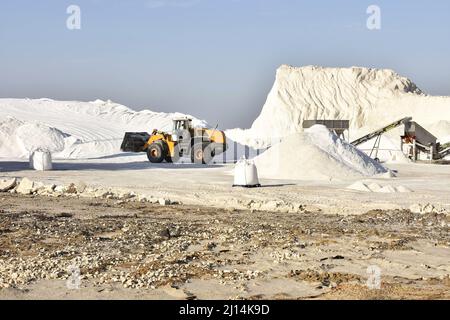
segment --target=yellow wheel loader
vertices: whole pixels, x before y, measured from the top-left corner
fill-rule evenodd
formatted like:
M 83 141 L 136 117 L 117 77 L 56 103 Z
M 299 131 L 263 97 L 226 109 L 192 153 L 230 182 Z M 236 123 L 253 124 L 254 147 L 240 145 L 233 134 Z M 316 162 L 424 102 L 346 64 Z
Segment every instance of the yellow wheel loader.
M 126 132 L 120 149 L 125 152 L 146 152 L 150 162 L 155 163 L 160 163 L 164 161 L 171 163 L 176 162 L 182 157 L 190 156 L 192 163 L 208 164 L 216 155 L 221 154 L 227 150 L 226 138 L 224 132 L 214 129 L 194 128 L 192 124 L 192 119 L 185 117 L 173 119 L 173 132 L 163 132 L 155 129 L 151 134 L 143 132 Z

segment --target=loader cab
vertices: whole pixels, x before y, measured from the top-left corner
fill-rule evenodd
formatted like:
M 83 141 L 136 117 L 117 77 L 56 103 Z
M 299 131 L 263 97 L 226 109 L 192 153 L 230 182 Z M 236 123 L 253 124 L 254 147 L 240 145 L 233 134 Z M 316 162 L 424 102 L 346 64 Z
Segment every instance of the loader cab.
M 185 130 L 189 130 L 192 129 L 192 119 L 186 118 L 178 118 L 173 120 L 173 131 Z
M 193 128 L 192 121 L 192 119 L 188 118 L 175 118 L 174 120 L 173 118 L 173 123 L 172 140 L 176 142 L 189 141 L 190 141 L 191 136 L 191 132 Z

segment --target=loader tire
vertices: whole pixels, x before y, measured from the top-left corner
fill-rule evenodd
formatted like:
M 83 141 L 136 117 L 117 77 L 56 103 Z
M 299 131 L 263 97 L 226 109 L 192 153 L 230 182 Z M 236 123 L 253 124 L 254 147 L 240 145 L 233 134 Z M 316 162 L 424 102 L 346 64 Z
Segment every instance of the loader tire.
M 209 164 L 214 156 L 214 152 L 211 148 L 211 144 L 195 144 L 191 149 L 191 162 L 197 164 Z
M 180 149 L 179 145 L 175 145 L 174 148 L 174 154 L 173 158 L 170 154 L 168 147 L 167 148 L 166 156 L 165 157 L 165 161 L 168 163 L 176 163 L 180 160 L 181 156 L 180 153 Z
M 168 163 L 173 163 L 173 160 L 171 156 L 169 155 L 165 157 L 165 161 Z
M 163 162 L 166 156 L 166 149 L 165 149 L 163 144 L 161 143 L 153 143 L 148 147 L 147 152 L 147 156 L 150 162 L 153 163 L 159 163 Z

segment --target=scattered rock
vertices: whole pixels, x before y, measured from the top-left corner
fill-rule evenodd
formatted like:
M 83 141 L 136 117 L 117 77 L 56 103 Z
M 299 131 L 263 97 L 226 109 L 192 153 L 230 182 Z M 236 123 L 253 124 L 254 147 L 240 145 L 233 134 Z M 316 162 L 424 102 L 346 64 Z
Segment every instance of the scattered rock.
M 171 201 L 168 199 L 162 198 L 158 200 L 158 203 L 163 206 L 166 206 L 171 204 Z
M 59 193 L 64 193 L 65 191 L 65 187 L 61 185 L 57 185 L 56 187 L 55 185 L 54 192 Z
M 142 202 L 151 202 L 152 200 L 152 196 L 149 195 L 139 194 L 137 196 L 137 201 Z
M 158 236 L 165 238 L 170 238 L 170 230 L 167 228 L 165 228 L 161 230 L 158 234 Z
M 80 181 L 75 184 L 75 187 L 78 193 L 82 193 L 86 190 L 87 186 L 83 181 Z
M 65 188 L 64 192 L 70 194 L 75 194 L 77 193 L 77 189 L 74 183 L 72 183 L 66 188 Z
M 49 196 L 53 195 L 56 185 L 52 184 L 53 185 L 46 185 L 41 188 L 38 188 L 36 192 L 38 195 Z
M 45 187 L 44 183 L 40 182 L 35 182 L 32 190 L 30 190 L 32 191 L 30 192 L 34 194 L 39 192 L 39 191 L 44 189 Z
M 31 194 L 34 187 L 34 182 L 30 180 L 27 178 L 23 178 L 20 182 L 16 189 L 16 192 L 22 194 L 26 195 Z
M 136 194 L 133 192 L 121 192 L 123 193 L 119 193 L 117 197 L 122 200 L 128 200 L 136 197 Z
M 7 192 L 16 187 L 17 183 L 17 179 L 15 178 L 11 178 L 13 179 L 5 180 L 0 181 L 0 192 Z
M 113 194 L 108 190 L 100 188 L 95 191 L 93 195 L 94 195 L 95 198 L 107 198 L 109 196 L 113 196 Z
M 439 213 L 443 212 L 444 211 L 437 208 L 433 205 L 428 203 L 428 204 L 423 205 L 421 204 L 414 204 L 410 206 L 410 211 L 413 213 L 420 214 Z
M 174 225 L 170 225 L 167 229 L 168 229 L 170 237 L 179 237 L 181 234 L 181 230 L 179 226 Z
M 282 205 L 282 203 L 278 201 L 272 200 L 270 201 L 268 201 L 262 204 L 261 207 L 262 210 L 270 211 L 274 211 Z

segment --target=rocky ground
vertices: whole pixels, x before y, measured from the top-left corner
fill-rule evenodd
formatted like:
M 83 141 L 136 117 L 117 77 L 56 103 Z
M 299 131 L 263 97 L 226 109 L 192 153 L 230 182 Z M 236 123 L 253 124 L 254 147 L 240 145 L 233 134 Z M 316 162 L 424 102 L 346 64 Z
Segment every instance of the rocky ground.
M 415 298 L 420 299 L 450 299 L 450 216 L 444 212 L 419 214 L 406 210 L 374 210 L 356 215 L 343 216 L 304 211 L 300 212 L 272 212 L 253 210 L 220 209 L 207 207 L 132 200 L 109 197 L 96 198 L 80 197 L 75 191 L 71 197 L 51 197 L 35 194 L 0 193 L 0 299 L 52 298 L 187 299 L 340 299 L 344 298 L 367 299 Z M 381 285 L 379 289 L 367 286 L 367 281 L 371 276 L 367 271 L 374 266 L 380 270 Z

